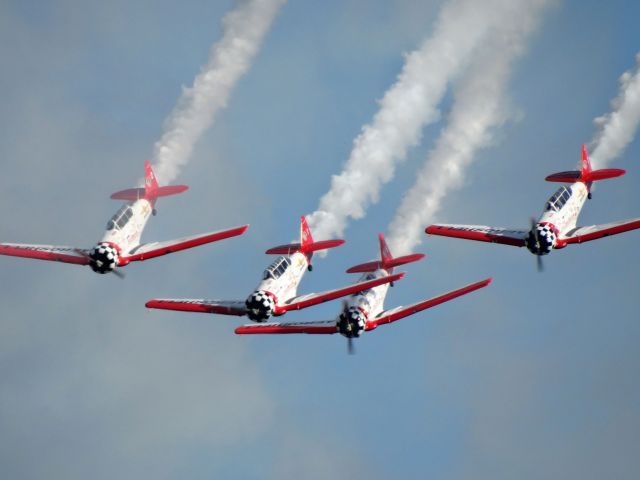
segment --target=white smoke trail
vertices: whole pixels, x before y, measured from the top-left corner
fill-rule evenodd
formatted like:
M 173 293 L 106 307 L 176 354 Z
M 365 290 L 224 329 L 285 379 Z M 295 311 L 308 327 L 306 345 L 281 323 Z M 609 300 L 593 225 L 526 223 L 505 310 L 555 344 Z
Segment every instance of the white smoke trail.
M 212 123 L 216 113 L 226 106 L 231 93 L 239 78 L 247 71 L 274 19 L 281 6 L 285 4 L 286 0 L 244 0 L 238 2 L 238 6 L 223 18 L 223 38 L 212 46 L 208 62 L 196 77 L 191 88 L 185 88 L 176 106 L 165 122 L 164 134 L 154 147 L 154 169 L 159 181 L 165 184 L 176 178 L 180 170 L 188 161 L 194 145 L 201 135 Z
M 407 150 L 419 143 L 423 127 L 438 120 L 440 115 L 437 107 L 445 93 L 448 83 L 467 64 L 475 49 L 490 28 L 502 24 L 504 18 L 512 17 L 513 3 L 509 0 L 449 0 L 440 11 L 433 35 L 425 41 L 419 49 L 407 55 L 403 69 L 394 85 L 386 92 L 380 103 L 380 109 L 370 125 L 366 125 L 356 139 L 351 153 L 342 173 L 332 178 L 330 191 L 322 197 L 318 209 L 308 217 L 311 228 L 318 239 L 342 234 L 349 218 L 357 219 L 363 217 L 369 204 L 377 202 L 380 188 L 393 177 L 396 163 L 404 160 Z
M 620 88 L 618 96 L 611 102 L 612 112 L 593 120 L 599 130 L 592 142 L 591 155 L 591 161 L 594 168 L 601 168 L 605 166 L 621 154 L 634 137 L 640 121 L 640 52 L 636 56 L 636 64 L 634 68 L 624 73 L 620 78 Z
M 506 87 L 513 63 L 524 51 L 527 39 L 536 26 L 544 9 L 550 2 L 546 0 L 520 0 L 511 2 L 513 9 L 491 33 L 488 39 L 483 44 L 456 89 L 453 107 L 448 119 L 448 123 L 441 133 L 433 150 L 429 153 L 424 165 L 418 174 L 416 182 L 405 196 L 390 225 L 388 241 L 392 251 L 402 254 L 409 252 L 423 239 L 425 226 L 439 209 L 443 199 L 451 189 L 459 187 L 464 177 L 464 169 L 473 161 L 476 150 L 489 146 L 493 140 L 494 129 L 508 120 L 510 113 L 505 96 Z

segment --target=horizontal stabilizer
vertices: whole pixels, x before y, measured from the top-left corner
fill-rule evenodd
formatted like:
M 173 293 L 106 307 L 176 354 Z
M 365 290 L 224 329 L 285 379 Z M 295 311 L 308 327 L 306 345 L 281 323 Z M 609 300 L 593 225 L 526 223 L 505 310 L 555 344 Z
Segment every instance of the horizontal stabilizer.
M 555 173 L 546 177 L 545 180 L 550 182 L 573 183 L 580 181 L 586 183 L 588 188 L 590 188 L 590 184 L 595 181 L 603 180 L 618 177 L 626 174 L 625 170 L 619 169 L 608 169 L 592 170 L 588 152 L 586 147 L 583 143 L 582 147 L 580 171 L 568 171 Z
M 303 245 L 300 243 L 295 243 L 283 245 L 271 248 L 264 253 L 268 254 L 289 255 L 297 252 L 308 253 L 337 247 L 344 244 L 346 241 L 339 239 L 333 240 L 326 240 L 314 242 Z
M 622 169 L 599 169 L 601 170 L 596 170 L 585 173 L 578 171 L 568 171 L 555 173 L 546 177 L 545 180 L 551 182 L 570 183 L 574 183 L 579 181 L 587 183 L 618 177 L 623 175 L 627 172 Z
M 161 197 L 175 195 L 186 191 L 189 187 L 185 185 L 174 185 L 168 186 L 158 187 L 154 189 L 136 188 L 128 189 L 117 192 L 111 195 L 111 199 L 117 200 L 134 201 L 141 199 L 146 199 L 151 201 Z
M 145 305 L 148 308 L 190 312 L 207 313 L 238 316 L 244 316 L 247 312 L 245 302 L 240 300 L 229 301 L 197 299 L 154 299 L 147 302 Z
M 183 250 L 237 236 L 245 233 L 249 226 L 245 225 L 238 227 L 231 228 L 231 229 L 185 237 L 179 239 L 162 242 L 155 242 L 139 245 L 122 258 L 122 263 L 128 263 L 134 261 L 142 261 Z
M 368 262 L 351 267 L 345 272 L 350 273 L 357 273 L 372 272 L 382 268 L 389 269 L 409 263 L 419 261 L 426 256 L 423 254 L 411 254 L 384 261 L 376 261 Z
M 117 192 L 112 194 L 110 198 L 115 200 L 134 201 L 145 198 L 145 188 L 131 188 L 133 189 L 128 189 Z
M 563 172 L 558 172 L 550 175 L 545 178 L 545 181 L 552 182 L 570 183 L 574 183 L 580 180 L 581 175 L 581 171 L 565 171 Z
M 395 258 L 393 256 L 382 233 L 379 233 L 380 259 L 379 261 L 372 261 L 356 265 L 348 269 L 346 273 L 356 273 L 373 272 L 380 269 L 385 269 L 389 273 L 393 273 L 394 267 L 400 266 L 409 263 L 415 262 L 425 257 L 425 254 L 410 254 Z

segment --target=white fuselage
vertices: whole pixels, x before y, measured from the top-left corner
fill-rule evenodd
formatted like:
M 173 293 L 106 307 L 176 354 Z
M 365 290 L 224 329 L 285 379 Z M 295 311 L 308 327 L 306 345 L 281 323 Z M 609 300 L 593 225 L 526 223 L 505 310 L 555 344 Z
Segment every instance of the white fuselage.
M 145 199 L 140 199 L 130 203 L 124 204 L 109 221 L 107 225 L 107 229 L 101 241 L 102 242 L 116 245 L 122 253 L 127 253 L 139 245 L 142 233 L 153 211 L 153 207 L 149 201 Z
M 545 206 L 545 210 L 537 223 L 548 223 L 553 225 L 557 230 L 560 238 L 564 237 L 566 233 L 575 228 L 578 217 L 587 199 L 588 191 L 584 183 L 578 182 L 567 186 L 561 187 L 549 200 Z M 562 195 L 556 196 L 565 190 L 569 194 L 569 198 L 564 202 Z
M 343 311 L 349 308 L 356 308 L 362 312 L 367 319 L 372 319 L 379 315 L 384 309 L 384 303 L 390 284 L 386 283 L 351 295 L 347 298 Z M 386 269 L 378 269 L 377 271 L 364 273 L 357 282 L 362 282 L 390 276 Z
M 277 301 L 276 305 L 280 305 L 292 298 L 296 296 L 298 287 L 309 265 L 307 258 L 304 254 L 297 252 L 289 256 L 279 256 L 264 272 L 263 279 L 256 288 L 256 291 L 262 291 L 267 292 L 274 296 Z

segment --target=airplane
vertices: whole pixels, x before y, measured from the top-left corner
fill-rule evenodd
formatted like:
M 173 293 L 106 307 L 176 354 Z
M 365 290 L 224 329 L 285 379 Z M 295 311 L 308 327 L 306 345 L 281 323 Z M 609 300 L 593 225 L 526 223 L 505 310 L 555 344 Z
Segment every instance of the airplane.
M 241 316 L 246 316 L 254 322 L 264 322 L 272 316 L 280 316 L 291 310 L 298 310 L 398 280 L 403 277 L 404 273 L 374 278 L 334 290 L 297 296 L 297 289 L 305 272 L 312 270 L 311 258 L 314 252 L 336 247 L 346 242 L 339 239 L 314 241 L 306 219 L 302 215 L 300 242 L 279 246 L 269 249 L 264 253 L 280 255 L 264 270 L 262 280 L 253 292 L 244 300 L 168 299 L 152 299 L 145 304 L 147 308 Z
M 159 186 L 149 161 L 145 161 L 145 181 L 144 188 L 133 188 L 120 191 L 111 195 L 111 199 L 127 201 L 113 216 L 108 222 L 105 233 L 101 241 L 91 249 L 85 249 L 62 246 L 0 243 L 0 255 L 14 256 L 88 266 L 95 272 L 100 274 L 113 273 L 122 279 L 124 275 L 117 269 L 135 261 L 142 261 L 186 249 L 240 235 L 248 229 L 248 225 L 162 242 L 140 243 L 142 233 L 150 216 L 156 214 L 155 204 L 158 198 L 182 193 L 189 188 L 185 185 Z
M 545 204 L 545 210 L 537 221 L 532 217 L 530 230 L 519 230 L 470 225 L 434 224 L 425 229 L 426 234 L 466 239 L 521 247 L 525 246 L 532 253 L 537 256 L 538 270 L 543 271 L 542 256 L 549 254 L 553 249 L 562 249 L 568 245 L 586 242 L 640 228 L 640 218 L 584 227 L 576 227 L 577 219 L 587 199 L 592 199 L 591 189 L 593 182 L 625 175 L 625 169 L 606 169 L 592 170 L 586 145 L 582 145 L 581 169 L 556 173 L 546 177 L 545 181 L 567 183 L 571 185 L 560 187 Z
M 388 282 L 355 293 L 343 302 L 342 310 L 334 320 L 311 322 L 278 322 L 244 325 L 235 329 L 235 333 L 240 335 L 253 334 L 329 334 L 339 333 L 348 339 L 348 353 L 354 354 L 353 339 L 359 337 L 365 332 L 373 330 L 382 325 L 388 324 L 487 286 L 493 280 L 489 278 L 427 300 L 423 300 L 405 307 L 398 307 L 384 311 L 384 300 L 392 283 Z M 397 266 L 418 261 L 423 258 L 425 254 L 411 254 L 394 258 L 391 253 L 381 232 L 379 236 L 380 260 L 372 261 L 348 268 L 347 273 L 363 273 L 357 284 L 378 279 L 388 279 L 394 277 L 393 270 Z

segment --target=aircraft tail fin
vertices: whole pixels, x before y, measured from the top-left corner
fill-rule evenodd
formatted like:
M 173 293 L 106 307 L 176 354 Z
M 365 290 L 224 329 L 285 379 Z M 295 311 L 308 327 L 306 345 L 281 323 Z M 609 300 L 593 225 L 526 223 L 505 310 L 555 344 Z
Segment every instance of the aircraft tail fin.
M 595 181 L 603 180 L 618 177 L 624 175 L 626 172 L 622 169 L 603 169 L 593 170 L 591 166 L 587 149 L 583 143 L 582 148 L 581 169 L 579 170 L 561 172 L 555 173 L 546 177 L 545 180 L 551 182 L 571 183 L 580 182 L 584 182 L 590 191 L 591 184 Z
M 357 273 L 372 272 L 381 269 L 385 269 L 391 274 L 393 271 L 394 267 L 418 261 L 426 256 L 423 254 L 411 254 L 394 258 L 391 253 L 384 237 L 382 233 L 379 233 L 380 255 L 380 260 L 368 262 L 356 265 L 348 269 L 346 273 Z
M 129 201 L 133 201 L 141 199 L 145 199 L 153 203 L 157 198 L 181 193 L 187 190 L 189 186 L 183 185 L 159 186 L 149 160 L 145 160 L 145 184 L 144 188 L 135 188 L 123 190 L 110 195 L 112 199 Z
M 345 241 L 340 239 L 325 240 L 319 241 L 314 241 L 309 227 L 305 217 L 301 216 L 301 227 L 300 242 L 290 244 L 282 245 L 268 249 L 265 253 L 269 254 L 290 255 L 296 252 L 304 253 L 310 265 L 313 252 L 336 247 L 345 243 Z

